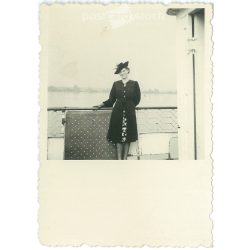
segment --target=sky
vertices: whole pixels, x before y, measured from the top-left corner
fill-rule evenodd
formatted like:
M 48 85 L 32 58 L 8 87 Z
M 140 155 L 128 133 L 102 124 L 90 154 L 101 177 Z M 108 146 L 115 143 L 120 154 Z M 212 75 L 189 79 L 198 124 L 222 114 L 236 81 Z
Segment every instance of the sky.
M 77 85 L 84 88 L 88 87 L 97 88 L 110 88 L 115 81 L 121 78 L 113 73 L 117 63 L 129 61 L 130 73 L 130 79 L 138 81 L 142 90 L 154 89 L 156 88 L 163 91 L 176 91 L 176 68 L 175 55 L 176 45 L 175 41 L 176 37 L 175 30 L 175 16 L 170 16 L 166 14 L 167 6 L 163 4 L 143 4 L 138 5 L 116 4 L 109 5 L 97 4 L 74 4 L 70 5 L 54 4 L 47 8 L 48 14 L 41 17 L 47 19 L 47 27 L 48 44 L 42 46 L 47 46 L 48 52 L 48 86 L 70 86 Z

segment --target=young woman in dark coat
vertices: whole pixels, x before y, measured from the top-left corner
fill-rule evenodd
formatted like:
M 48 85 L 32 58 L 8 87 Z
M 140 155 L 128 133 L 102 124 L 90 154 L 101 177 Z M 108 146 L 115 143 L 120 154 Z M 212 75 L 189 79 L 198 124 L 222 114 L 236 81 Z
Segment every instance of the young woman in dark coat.
M 141 97 L 140 88 L 138 82 L 133 80 L 129 80 L 129 74 L 130 70 L 128 67 L 128 62 L 118 64 L 115 73 L 120 75 L 121 80 L 114 82 L 112 88 L 110 92 L 109 99 L 105 101 L 101 104 L 95 107 L 99 109 L 103 107 L 113 107 L 110 120 L 109 129 L 107 135 L 108 141 L 115 143 L 117 148 L 117 156 L 118 160 L 127 160 L 128 152 L 129 152 L 130 142 L 138 141 L 138 135 L 136 119 L 135 107 L 139 104 Z

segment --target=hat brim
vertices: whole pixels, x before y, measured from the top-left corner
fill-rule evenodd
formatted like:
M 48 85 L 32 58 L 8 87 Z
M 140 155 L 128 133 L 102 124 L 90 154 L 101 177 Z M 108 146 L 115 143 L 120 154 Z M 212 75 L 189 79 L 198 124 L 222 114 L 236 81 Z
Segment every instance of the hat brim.
M 124 63 L 121 63 L 118 65 L 114 74 L 119 74 L 123 68 L 127 68 L 128 66 L 129 61 L 128 63 L 128 61 Z

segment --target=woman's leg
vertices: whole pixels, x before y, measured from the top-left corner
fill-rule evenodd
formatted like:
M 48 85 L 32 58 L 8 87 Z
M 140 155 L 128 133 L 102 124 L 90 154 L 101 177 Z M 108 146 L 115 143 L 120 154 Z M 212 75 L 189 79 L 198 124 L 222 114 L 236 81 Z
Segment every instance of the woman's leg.
M 116 144 L 117 150 L 117 156 L 118 160 L 122 160 L 122 154 L 123 148 L 122 143 L 118 143 Z
M 129 151 L 130 144 L 131 143 L 127 142 L 125 143 L 124 144 L 124 151 L 123 160 L 127 160 L 128 153 Z

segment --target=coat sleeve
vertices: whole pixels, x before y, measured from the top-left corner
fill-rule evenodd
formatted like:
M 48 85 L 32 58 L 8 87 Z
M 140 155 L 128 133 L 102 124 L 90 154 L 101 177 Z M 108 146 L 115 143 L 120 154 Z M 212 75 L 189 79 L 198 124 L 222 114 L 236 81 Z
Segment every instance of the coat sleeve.
M 141 99 L 141 94 L 139 85 L 137 81 L 135 83 L 135 98 L 134 103 L 135 101 L 135 105 L 136 107 L 139 103 Z
M 105 108 L 106 107 L 112 107 L 116 100 L 116 95 L 115 84 L 114 82 L 110 92 L 109 99 L 107 99 L 107 100 L 103 102 Z

